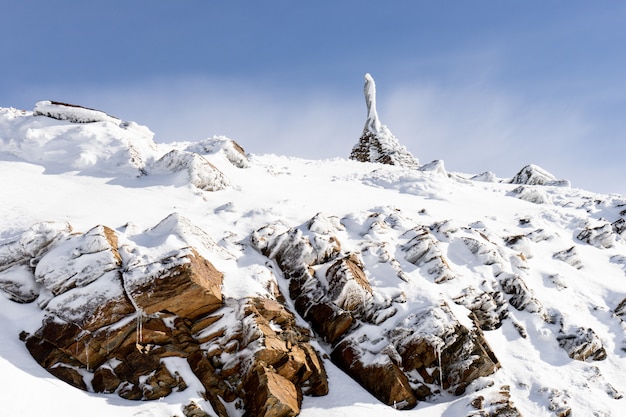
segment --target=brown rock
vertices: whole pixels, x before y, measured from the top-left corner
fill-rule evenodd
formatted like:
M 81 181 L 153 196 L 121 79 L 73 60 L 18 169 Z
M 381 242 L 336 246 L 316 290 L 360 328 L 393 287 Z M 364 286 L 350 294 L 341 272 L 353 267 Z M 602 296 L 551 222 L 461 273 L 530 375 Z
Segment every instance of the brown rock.
M 60 363 L 48 369 L 50 373 L 58 378 L 71 385 L 82 390 L 87 390 L 87 387 L 84 381 L 83 377 L 74 367 L 70 367 Z
M 284 377 L 265 367 L 259 367 L 253 372 L 249 374 L 244 384 L 246 407 L 245 417 L 292 417 L 298 415 L 300 411 L 301 398 L 294 384 Z
M 114 392 L 119 386 L 122 381 L 119 378 L 111 368 L 107 367 L 99 367 L 94 373 L 92 381 L 92 386 L 95 392 L 104 393 L 110 393 Z
M 335 348 L 331 355 L 332 361 L 361 385 L 382 402 L 390 406 L 401 409 L 411 409 L 417 404 L 417 399 L 406 376 L 398 366 L 385 356 L 380 358 L 374 363 L 367 363 L 362 360 L 363 352 L 357 345 L 350 341 L 344 341 Z
M 222 299 L 221 288 L 223 276 L 211 263 L 199 255 L 194 249 L 187 254 L 183 254 L 181 259 L 171 269 L 167 264 L 169 260 L 162 260 L 163 268 L 159 270 L 158 274 L 145 279 L 145 274 L 149 274 L 147 266 L 140 267 L 145 273 L 140 281 L 131 284 L 130 292 L 133 298 L 146 314 L 151 314 L 164 311 L 193 320 L 216 310 L 222 305 Z M 134 271 L 135 275 L 141 271 Z

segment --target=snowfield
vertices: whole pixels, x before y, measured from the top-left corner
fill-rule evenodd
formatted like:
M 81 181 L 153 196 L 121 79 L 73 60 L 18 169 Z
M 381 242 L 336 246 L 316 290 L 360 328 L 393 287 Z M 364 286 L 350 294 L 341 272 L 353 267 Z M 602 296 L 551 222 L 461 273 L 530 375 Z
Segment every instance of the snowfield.
M 0 108 L 0 245 L 6 249 L 35 224 L 51 221 L 82 233 L 102 224 L 121 233 L 149 259 L 183 243 L 197 247 L 224 273 L 224 296 L 240 298 L 265 293 L 268 281 L 275 279 L 284 294 L 290 293 L 278 267 L 251 245 L 251 234 L 267 225 L 298 229 L 320 213 L 332 221 L 344 253 L 356 253 L 364 264 L 377 301 L 404 300 L 395 304 L 399 321 L 423 306 L 448 305 L 457 320 L 470 329 L 475 325 L 469 314 L 481 296 L 501 289 L 505 295 L 504 305 L 494 305 L 493 328 L 483 333 L 502 366 L 493 375 L 475 380 L 461 397 L 442 391 L 410 410 L 401 411 L 385 406 L 326 358 L 330 394 L 322 397 L 304 397 L 301 417 L 388 416 L 468 416 L 478 411 L 469 404 L 480 395 L 487 402 L 506 386 L 514 404 L 524 417 L 556 416 L 571 408 L 571 416 L 624 416 L 626 384 L 626 322 L 617 307 L 626 299 L 626 196 L 603 195 L 570 187 L 539 168 L 548 181 L 529 185 L 526 173 L 511 183 L 522 167 L 515 167 L 502 179 L 491 173 L 457 173 L 439 161 L 422 169 L 360 162 L 341 157 L 314 161 L 274 155 L 242 155 L 226 137 L 215 137 L 199 143 L 155 144 L 148 128 L 100 113 L 78 112 L 79 123 L 46 101 L 34 112 Z M 157 401 L 127 401 L 114 394 L 93 394 L 71 387 L 48 373 L 31 357 L 19 334 L 35 332 L 45 315 L 36 302 L 17 304 L 0 290 L 0 415 L 8 417 L 28 416 L 161 417 L 182 416 L 182 406 L 194 399 L 212 416 L 211 405 L 202 398 L 203 387 L 184 361 L 170 360 L 189 387 Z M 434 264 L 415 248 L 413 260 L 410 250 L 422 230 L 428 231 L 432 252 L 446 260 L 445 268 L 433 272 Z M 572 358 L 578 339 L 596 344 L 595 357 Z M 364 327 L 358 331 L 373 340 L 378 327 Z M 321 353 L 329 353 L 329 345 L 318 340 L 313 346 Z M 0 287 L 20 276 L 7 277 L 0 267 Z M 445 329 L 424 328 L 419 331 L 434 337 Z M 347 156 L 356 137 L 345 139 Z M 38 268 L 61 268 L 62 257 L 55 263 Z M 243 411 L 231 407 L 228 411 L 239 416 Z

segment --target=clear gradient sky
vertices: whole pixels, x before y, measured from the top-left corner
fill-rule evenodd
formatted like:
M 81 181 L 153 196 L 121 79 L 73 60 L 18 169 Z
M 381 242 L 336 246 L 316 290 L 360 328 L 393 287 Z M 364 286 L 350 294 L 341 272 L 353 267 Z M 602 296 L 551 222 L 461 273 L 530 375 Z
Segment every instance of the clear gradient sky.
M 499 177 L 511 177 L 525 164 L 536 163 L 560 178 L 569 179 L 573 186 L 599 192 L 626 194 L 626 1 L 508 1 L 504 0 L 394 1 L 204 1 L 110 0 L 105 2 L 29 0 L 4 2 L 0 8 L 0 106 L 31 110 L 37 100 L 51 99 L 97 108 L 122 118 L 145 124 L 156 133 L 156 141 L 197 140 L 220 134 L 236 139 L 248 152 L 281 154 L 313 159 L 347 157 L 361 133 L 367 112 L 362 90 L 365 72 L 371 73 L 377 84 L 379 118 L 422 163 L 441 158 L 449 171 L 472 173 L 492 171 Z

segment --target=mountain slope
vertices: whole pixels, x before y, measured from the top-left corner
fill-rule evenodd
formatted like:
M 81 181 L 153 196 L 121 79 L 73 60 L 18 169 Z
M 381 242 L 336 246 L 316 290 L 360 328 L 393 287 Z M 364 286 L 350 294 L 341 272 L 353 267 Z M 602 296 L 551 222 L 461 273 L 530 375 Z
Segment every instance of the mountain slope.
M 280 299 L 272 288 L 278 288 L 298 325 L 314 332 L 310 344 L 319 353 L 328 377 L 328 395 L 303 397 L 300 416 L 350 416 L 367 414 L 421 416 L 467 416 L 513 408 L 525 416 L 582 415 L 618 416 L 624 407 L 625 333 L 623 302 L 626 298 L 626 246 L 623 238 L 626 197 L 602 195 L 571 188 L 539 168 L 539 173 L 554 182 L 542 186 L 523 179 L 538 178 L 526 169 L 508 179 L 343 159 L 312 161 L 278 156 L 233 154 L 233 141 L 216 137 L 203 143 L 153 144 L 148 129 L 108 119 L 79 124 L 12 109 L 0 109 L 0 176 L 4 183 L 0 209 L 0 261 L 23 251 L 38 269 L 62 267 L 31 241 L 42 233 L 32 225 L 54 221 L 52 229 L 62 231 L 52 250 L 102 224 L 109 227 L 129 253 L 119 261 L 128 266 L 158 260 L 165 253 L 192 245 L 224 275 L 221 291 L 226 301 L 262 297 Z M 0 269 L 2 330 L 0 334 L 0 366 L 4 377 L 2 415 L 75 415 L 158 416 L 182 415 L 183 406 L 194 400 L 210 415 L 218 410 L 203 395 L 205 388 L 184 362 L 171 361 L 188 386 L 157 401 L 139 402 L 122 399 L 116 394 L 95 394 L 79 390 L 51 376 L 30 355 L 19 333 L 36 334 L 52 307 L 40 307 L 50 300 L 48 274 L 26 287 L 28 268 L 19 271 L 5 261 Z M 401 411 L 390 406 L 362 380 L 359 386 L 341 360 L 339 346 L 349 346 L 365 366 L 396 364 L 416 400 L 413 409 Z M 311 272 L 306 285 L 321 289 L 318 298 L 350 315 L 351 325 L 331 341 L 294 296 L 294 283 L 300 267 Z M 453 355 L 450 340 L 467 330 L 468 340 L 481 340 L 495 366 L 461 384 L 453 360 L 475 361 L 475 353 Z M 421 369 L 405 354 L 411 344 L 424 342 L 437 355 Z M 34 302 L 20 304 L 10 300 L 17 287 Z M 220 188 L 198 186 L 198 178 L 216 178 Z M 236 401 L 223 404 L 229 415 L 242 415 Z

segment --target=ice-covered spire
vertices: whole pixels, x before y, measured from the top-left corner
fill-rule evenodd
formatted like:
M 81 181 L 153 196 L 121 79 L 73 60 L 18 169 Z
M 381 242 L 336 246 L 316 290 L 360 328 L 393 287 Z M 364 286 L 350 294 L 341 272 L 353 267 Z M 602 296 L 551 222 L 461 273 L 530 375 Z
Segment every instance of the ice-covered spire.
M 367 106 L 367 118 L 365 126 L 364 131 L 369 131 L 373 133 L 378 133 L 381 127 L 376 108 L 376 88 L 374 80 L 370 74 L 366 72 L 365 77 L 364 93 Z
M 403 146 L 402 146 L 386 126 L 381 124 L 376 109 L 376 86 L 373 78 L 368 72 L 365 76 L 364 92 L 367 108 L 367 117 L 363 132 L 359 141 L 352 150 L 350 158 L 364 162 L 375 162 L 393 165 L 397 165 L 414 168 L 419 167 L 419 161 Z

